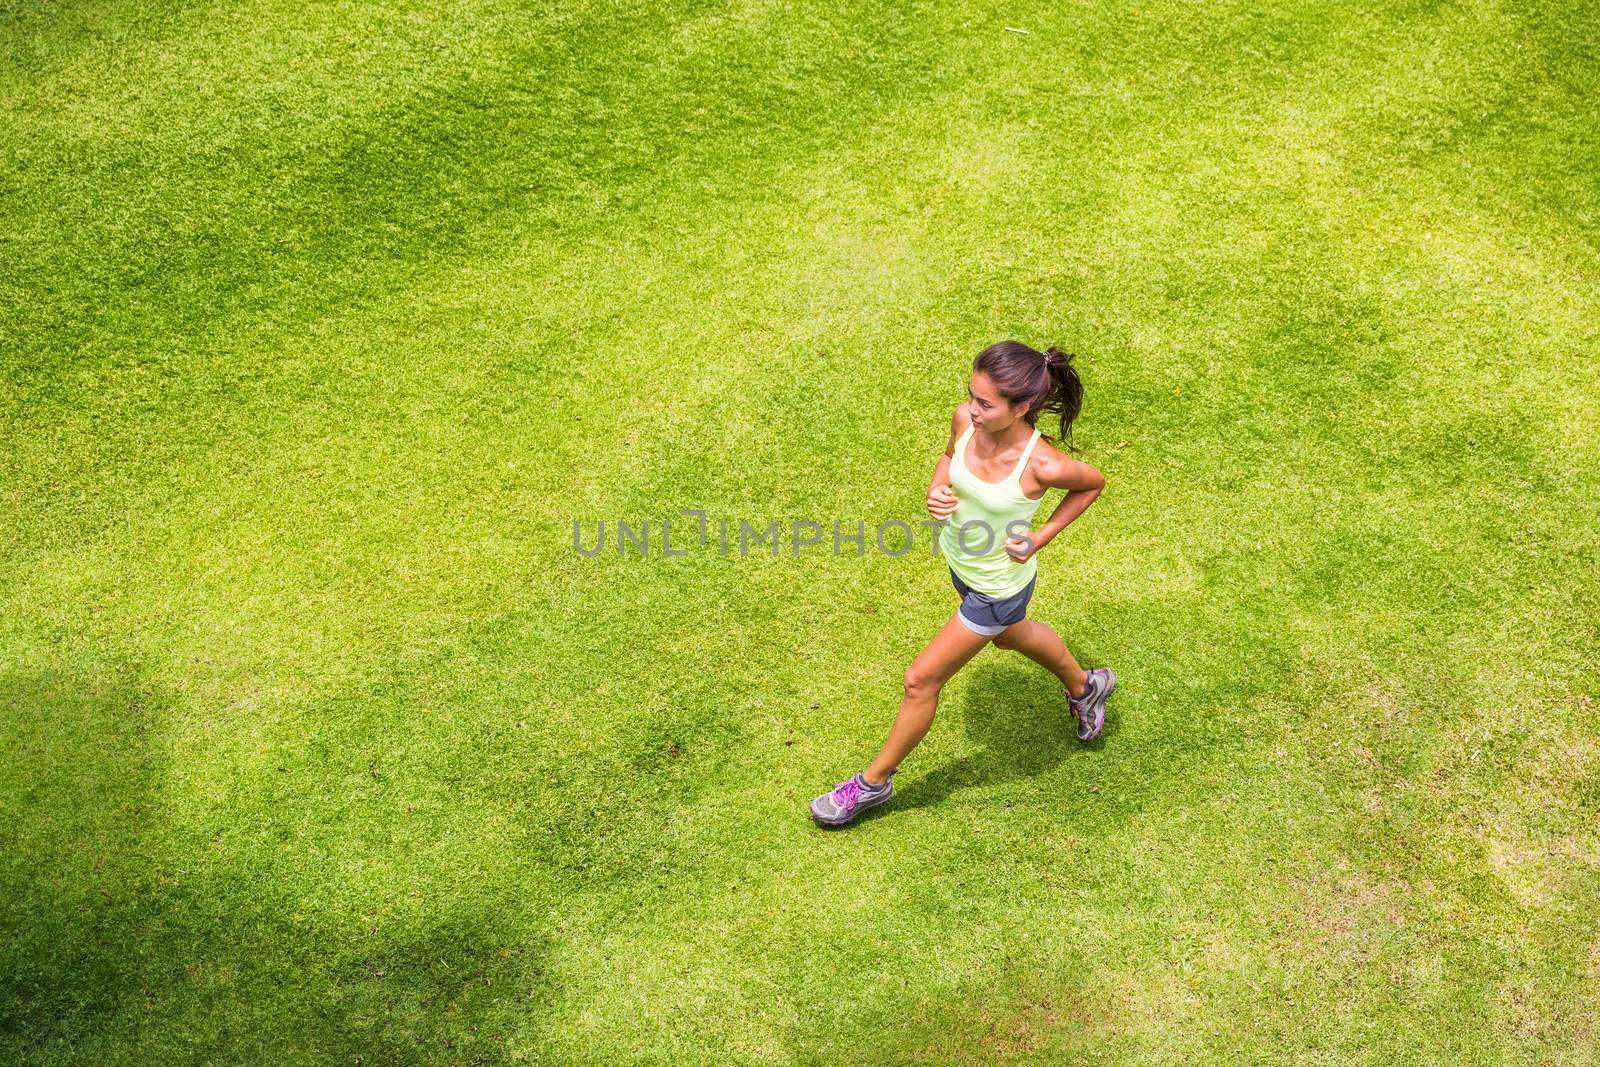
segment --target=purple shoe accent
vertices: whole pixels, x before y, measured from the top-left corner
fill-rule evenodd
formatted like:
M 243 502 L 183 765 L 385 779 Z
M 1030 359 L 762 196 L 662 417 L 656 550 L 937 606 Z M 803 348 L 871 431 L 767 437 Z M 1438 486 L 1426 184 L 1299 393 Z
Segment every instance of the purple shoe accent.
M 861 791 L 861 786 L 853 776 L 852 778 L 838 784 L 832 794 L 833 801 L 839 810 L 840 814 L 847 815 L 853 812 L 858 802 Z
M 811 817 L 822 827 L 837 827 L 847 824 L 864 811 L 888 801 L 893 791 L 893 775 L 891 771 L 890 777 L 876 788 L 866 782 L 863 775 L 859 773 L 836 785 L 833 790 L 815 797 L 810 804 Z
M 1115 685 L 1115 677 L 1110 668 L 1094 668 L 1087 672 L 1087 682 L 1084 694 L 1076 699 L 1067 690 L 1063 690 L 1068 699 L 1069 707 L 1077 721 L 1077 735 L 1080 741 L 1087 742 L 1098 736 L 1104 725 L 1106 700 Z

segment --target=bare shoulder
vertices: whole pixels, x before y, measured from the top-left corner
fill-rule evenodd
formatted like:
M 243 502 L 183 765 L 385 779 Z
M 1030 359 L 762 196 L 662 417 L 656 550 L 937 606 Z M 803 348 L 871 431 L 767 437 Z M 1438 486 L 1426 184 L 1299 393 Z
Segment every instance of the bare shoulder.
M 1027 471 L 1035 477 L 1042 485 L 1049 486 L 1054 484 L 1054 478 L 1059 476 L 1064 470 L 1064 463 L 1070 459 L 1048 440 L 1041 436 L 1035 445 L 1028 462 Z
M 1098 470 L 1091 465 L 1076 459 L 1041 437 L 1029 459 L 1029 470 L 1041 485 L 1071 490 L 1093 488 L 1103 484 L 1103 477 Z

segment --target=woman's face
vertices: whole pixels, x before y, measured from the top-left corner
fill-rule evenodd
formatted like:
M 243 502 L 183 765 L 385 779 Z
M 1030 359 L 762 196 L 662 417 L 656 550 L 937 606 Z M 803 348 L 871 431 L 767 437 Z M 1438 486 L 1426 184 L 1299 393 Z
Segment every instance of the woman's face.
M 969 380 L 967 403 L 970 417 L 976 428 L 993 432 L 1001 430 L 1015 420 L 1010 403 L 1003 399 L 987 374 L 975 371 Z

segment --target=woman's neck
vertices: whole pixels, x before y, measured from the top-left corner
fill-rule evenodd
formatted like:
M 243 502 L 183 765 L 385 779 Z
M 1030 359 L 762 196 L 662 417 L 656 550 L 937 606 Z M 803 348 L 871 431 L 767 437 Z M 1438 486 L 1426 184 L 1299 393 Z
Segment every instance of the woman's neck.
M 975 432 L 983 435 L 990 440 L 994 454 L 1002 453 L 1013 445 L 1022 445 L 1031 437 L 1034 427 L 1022 419 L 1018 419 L 997 434 L 981 427 L 976 427 Z

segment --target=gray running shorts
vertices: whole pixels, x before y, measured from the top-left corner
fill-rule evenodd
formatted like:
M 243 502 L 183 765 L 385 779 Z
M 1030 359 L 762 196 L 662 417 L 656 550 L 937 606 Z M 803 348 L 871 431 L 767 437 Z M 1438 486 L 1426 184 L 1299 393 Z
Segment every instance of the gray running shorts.
M 973 632 L 988 636 L 997 635 L 1009 626 L 1024 619 L 1026 615 L 1026 608 L 1034 590 L 1036 576 L 1020 591 L 1008 597 L 997 598 L 972 590 L 951 570 L 951 579 L 962 600 L 957 612 L 961 620 Z

